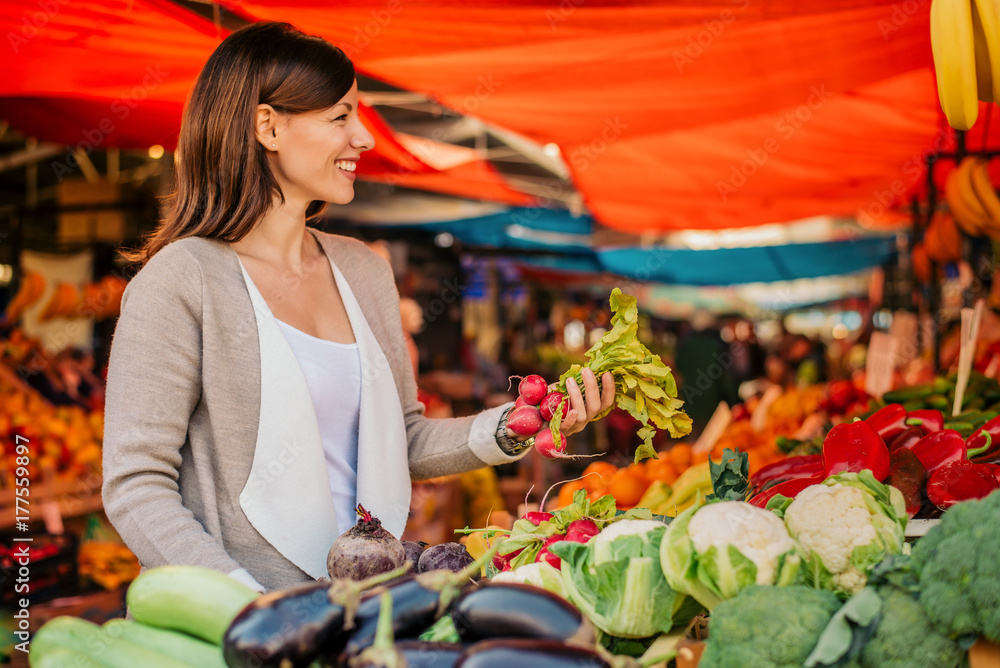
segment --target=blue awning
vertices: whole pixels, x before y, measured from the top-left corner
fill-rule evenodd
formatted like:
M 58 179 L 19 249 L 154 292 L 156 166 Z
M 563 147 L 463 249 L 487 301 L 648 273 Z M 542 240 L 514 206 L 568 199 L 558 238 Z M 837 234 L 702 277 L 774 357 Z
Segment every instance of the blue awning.
M 895 250 L 895 239 L 890 235 L 827 242 L 703 250 L 668 248 L 644 248 L 630 247 L 597 249 L 598 261 L 605 270 L 635 280 L 681 285 L 729 285 L 760 282 L 765 283 L 854 273 L 880 265 L 886 261 Z

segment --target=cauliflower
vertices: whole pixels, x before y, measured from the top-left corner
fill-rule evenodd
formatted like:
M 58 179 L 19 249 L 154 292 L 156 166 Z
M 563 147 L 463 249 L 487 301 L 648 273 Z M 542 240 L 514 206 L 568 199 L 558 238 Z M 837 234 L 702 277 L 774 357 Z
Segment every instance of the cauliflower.
M 787 585 L 795 581 L 801 559 L 798 554 L 798 549 L 781 520 L 772 513 L 739 501 L 723 501 L 697 505 L 685 511 L 670 524 L 661 546 L 661 566 L 668 583 L 676 590 L 688 594 L 710 609 L 720 602 L 736 595 L 741 589 L 754 584 L 769 584 Z
M 808 487 L 798 494 L 784 512 L 785 523 L 790 534 L 802 546 L 807 562 L 807 579 L 815 586 L 848 595 L 856 593 L 866 585 L 868 571 L 887 555 L 902 552 L 906 518 L 905 504 L 899 491 L 881 484 L 868 472 L 846 473 L 833 476 L 822 483 Z
M 492 578 L 490 582 L 499 583 L 513 583 L 526 584 L 547 590 L 566 599 L 566 592 L 562 582 L 560 570 L 545 562 L 533 562 L 521 566 L 516 569 L 499 573 Z
M 743 555 L 750 559 L 757 567 L 755 584 L 773 584 L 779 560 L 783 555 L 795 549 L 795 545 L 782 521 L 774 514 L 746 503 L 731 501 L 706 505 L 692 517 L 688 529 L 688 534 L 698 553 L 705 553 L 713 546 L 721 549 L 734 544 Z

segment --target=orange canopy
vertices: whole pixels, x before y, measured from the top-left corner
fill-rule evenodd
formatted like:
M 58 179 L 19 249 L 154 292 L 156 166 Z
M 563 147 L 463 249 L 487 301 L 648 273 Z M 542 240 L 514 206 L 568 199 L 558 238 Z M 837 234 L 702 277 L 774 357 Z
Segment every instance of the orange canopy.
M 883 219 L 885 204 L 898 205 L 919 181 L 919 161 L 942 130 L 934 86 L 929 41 L 929 4 L 891 0 L 832 0 L 822 3 L 734 0 L 626 3 L 609 0 L 546 2 L 499 0 L 474 5 L 443 0 L 338 3 L 335 10 L 322 0 L 242 0 L 232 8 L 251 17 L 290 21 L 306 31 L 321 34 L 345 49 L 361 70 L 401 86 L 430 93 L 457 110 L 560 147 L 594 216 L 605 225 L 633 232 L 679 228 L 725 228 L 787 221 L 818 214 L 860 215 L 871 221 Z
M 144 147 L 157 144 L 175 148 L 184 101 L 203 65 L 224 35 L 212 23 L 165 0 L 83 0 L 66 3 L 55 0 L 32 5 L 6 0 L 0 2 L 0 29 L 15 57 L 0 81 L 0 118 L 31 136 L 85 150 L 110 147 Z M 392 131 L 371 107 L 361 106 L 362 119 L 376 137 L 376 148 L 358 163 L 361 177 L 455 195 L 520 205 L 529 202 L 528 196 L 512 189 L 492 167 L 473 153 L 443 170 L 428 164 L 402 146 Z
M 623 2 L 618 0 L 492 0 L 475 4 L 448 0 L 344 0 L 333 8 L 324 0 L 233 0 L 232 11 L 251 17 L 286 20 L 341 45 L 362 71 L 409 89 L 425 92 L 458 111 L 560 147 L 588 207 L 602 224 L 628 231 L 736 227 L 788 221 L 819 214 L 856 215 L 875 225 L 923 184 L 920 159 L 930 150 L 950 148 L 950 136 L 939 114 L 931 68 L 927 3 L 892 0 L 830 0 L 826 2 L 713 0 Z M 197 73 L 223 35 L 208 21 L 166 0 L 79 0 L 30 3 L 0 0 L 0 30 L 14 55 L 0 83 L 0 116 L 31 135 L 76 146 L 173 146 L 182 105 Z M 368 109 L 365 119 L 380 140 L 364 171 L 368 178 L 458 195 L 525 205 L 531 199 L 511 189 L 487 163 L 474 157 L 445 167 L 423 161 Z M 982 119 L 969 135 L 972 146 L 981 146 Z

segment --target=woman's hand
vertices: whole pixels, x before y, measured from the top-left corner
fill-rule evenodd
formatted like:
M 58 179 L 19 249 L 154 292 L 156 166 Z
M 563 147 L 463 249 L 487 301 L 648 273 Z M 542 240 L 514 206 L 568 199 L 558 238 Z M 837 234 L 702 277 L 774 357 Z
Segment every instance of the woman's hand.
M 569 435 L 581 431 L 590 420 L 613 405 L 615 394 L 615 382 L 611 372 L 605 372 L 602 377 L 599 388 L 597 378 L 591 369 L 585 367 L 581 373 L 584 385 L 584 393 L 582 393 L 573 377 L 566 380 L 569 409 L 560 426 L 562 434 Z

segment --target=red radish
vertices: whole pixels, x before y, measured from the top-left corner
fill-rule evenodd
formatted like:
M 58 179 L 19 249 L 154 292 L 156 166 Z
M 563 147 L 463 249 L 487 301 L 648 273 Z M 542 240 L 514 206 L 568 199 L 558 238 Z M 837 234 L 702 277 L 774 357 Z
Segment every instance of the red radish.
M 567 539 L 564 535 L 554 535 L 545 540 L 542 548 L 536 557 L 536 562 L 543 561 L 558 569 L 561 568 L 561 559 L 557 556 L 549 551 L 548 548 L 551 544 Z
M 552 513 L 536 511 L 526 513 L 524 518 L 538 527 L 542 522 L 551 520 L 553 517 Z
M 507 422 L 507 427 L 517 435 L 528 436 L 534 435 L 540 431 L 544 425 L 539 409 L 534 406 L 524 406 L 516 408 L 511 412 Z
M 596 522 L 589 518 L 583 518 L 569 523 L 566 535 L 566 540 L 581 543 L 586 543 L 594 536 L 601 532 Z
M 553 391 L 546 395 L 541 401 L 539 408 L 542 418 L 547 421 L 551 420 L 553 416 L 556 412 L 561 402 L 565 399 L 567 400 L 563 404 L 562 417 L 565 418 L 569 409 L 569 405 L 568 398 L 563 394 L 557 391 Z
M 524 398 L 525 402 L 533 406 L 537 406 L 548 392 L 548 387 L 545 380 L 541 375 L 533 374 L 523 378 L 519 384 L 518 391 L 520 396 Z
M 523 398 L 524 397 L 518 396 L 516 400 L 515 401 L 515 407 L 527 406 L 528 405 Z
M 492 561 L 494 566 L 499 570 L 510 570 L 510 562 L 522 552 L 524 548 L 522 548 L 508 554 L 495 554 Z
M 565 435 L 560 432 L 560 442 L 558 446 L 554 442 L 550 429 L 544 429 L 535 435 L 535 449 L 544 457 L 552 459 L 566 456 L 565 453 L 567 444 Z

